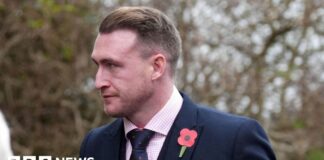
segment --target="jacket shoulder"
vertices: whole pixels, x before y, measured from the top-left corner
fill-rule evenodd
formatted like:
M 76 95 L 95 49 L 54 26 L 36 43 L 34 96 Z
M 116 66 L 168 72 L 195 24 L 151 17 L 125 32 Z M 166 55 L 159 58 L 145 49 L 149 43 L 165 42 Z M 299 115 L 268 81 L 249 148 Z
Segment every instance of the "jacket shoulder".
M 210 148 L 202 147 L 204 150 L 197 149 L 202 153 L 209 155 L 215 154 L 225 156 L 220 159 L 267 159 L 275 160 L 276 159 L 267 136 L 261 125 L 255 120 L 247 117 L 225 113 L 209 107 L 203 106 L 198 106 L 197 113 L 197 121 L 198 125 L 204 126 L 202 135 L 199 141 L 202 146 L 215 146 Z M 247 149 L 249 148 L 253 148 L 253 150 Z
M 94 138 L 99 137 L 104 134 L 114 134 L 119 130 L 122 123 L 122 119 L 116 119 L 116 120 L 109 124 L 104 125 L 93 129 L 88 132 L 87 136 L 91 135 L 91 138 Z
M 236 115 L 220 111 L 210 107 L 198 105 L 198 122 L 211 125 L 226 125 L 229 127 L 238 127 L 244 123 L 257 123 L 256 120 L 252 119 L 248 117 Z
M 118 119 L 112 122 L 112 123 L 101 126 L 97 128 L 95 128 L 89 131 L 83 140 L 83 141 L 80 148 L 80 157 L 88 157 L 94 153 L 94 149 L 102 143 L 102 139 L 108 135 L 113 135 L 118 134 L 116 133 L 120 131 L 120 127 L 122 127 L 122 119 Z

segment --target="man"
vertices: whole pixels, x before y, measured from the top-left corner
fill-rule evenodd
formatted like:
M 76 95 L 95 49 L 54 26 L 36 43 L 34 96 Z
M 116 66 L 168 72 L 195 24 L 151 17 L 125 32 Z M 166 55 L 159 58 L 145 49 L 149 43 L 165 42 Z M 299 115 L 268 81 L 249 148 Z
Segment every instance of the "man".
M 145 7 L 122 7 L 115 10 L 104 19 L 99 28 L 99 33 L 96 39 L 91 57 L 98 67 L 96 75 L 95 86 L 99 89 L 104 102 L 104 111 L 109 115 L 117 118 L 113 123 L 91 130 L 83 141 L 80 152 L 80 157 L 92 157 L 96 160 L 158 160 L 190 159 L 195 160 L 273 160 L 275 157 L 264 131 L 256 121 L 246 118 L 223 113 L 194 104 L 187 96 L 179 92 L 174 85 L 174 80 L 176 65 L 181 49 L 181 41 L 178 31 L 170 20 L 158 10 Z

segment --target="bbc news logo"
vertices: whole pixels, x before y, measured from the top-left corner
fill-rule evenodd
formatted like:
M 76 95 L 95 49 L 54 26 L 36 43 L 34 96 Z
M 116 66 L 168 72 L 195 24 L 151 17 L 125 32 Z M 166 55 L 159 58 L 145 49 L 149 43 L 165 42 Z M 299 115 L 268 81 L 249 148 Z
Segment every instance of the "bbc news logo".
M 92 157 L 86 157 L 82 158 L 74 157 L 60 157 L 44 156 L 11 156 L 7 159 L 10 160 L 94 160 L 94 158 Z

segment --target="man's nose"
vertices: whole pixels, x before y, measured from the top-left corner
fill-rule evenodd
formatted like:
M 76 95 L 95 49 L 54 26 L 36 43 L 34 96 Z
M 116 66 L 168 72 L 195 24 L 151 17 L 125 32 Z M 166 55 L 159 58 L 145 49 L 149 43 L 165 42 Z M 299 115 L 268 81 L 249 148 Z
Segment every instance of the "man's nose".
M 103 87 L 108 87 L 110 86 L 109 75 L 103 71 L 103 70 L 99 68 L 97 71 L 95 79 L 95 87 L 98 89 L 105 88 Z

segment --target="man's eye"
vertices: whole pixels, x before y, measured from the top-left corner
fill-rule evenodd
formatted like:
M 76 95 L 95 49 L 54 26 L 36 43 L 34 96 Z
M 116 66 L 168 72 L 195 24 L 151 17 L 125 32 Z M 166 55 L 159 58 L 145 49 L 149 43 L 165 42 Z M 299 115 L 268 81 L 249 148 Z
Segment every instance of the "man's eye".
M 111 68 L 115 68 L 116 66 L 116 65 L 111 63 L 107 63 L 106 65 L 105 63 L 106 67 Z

